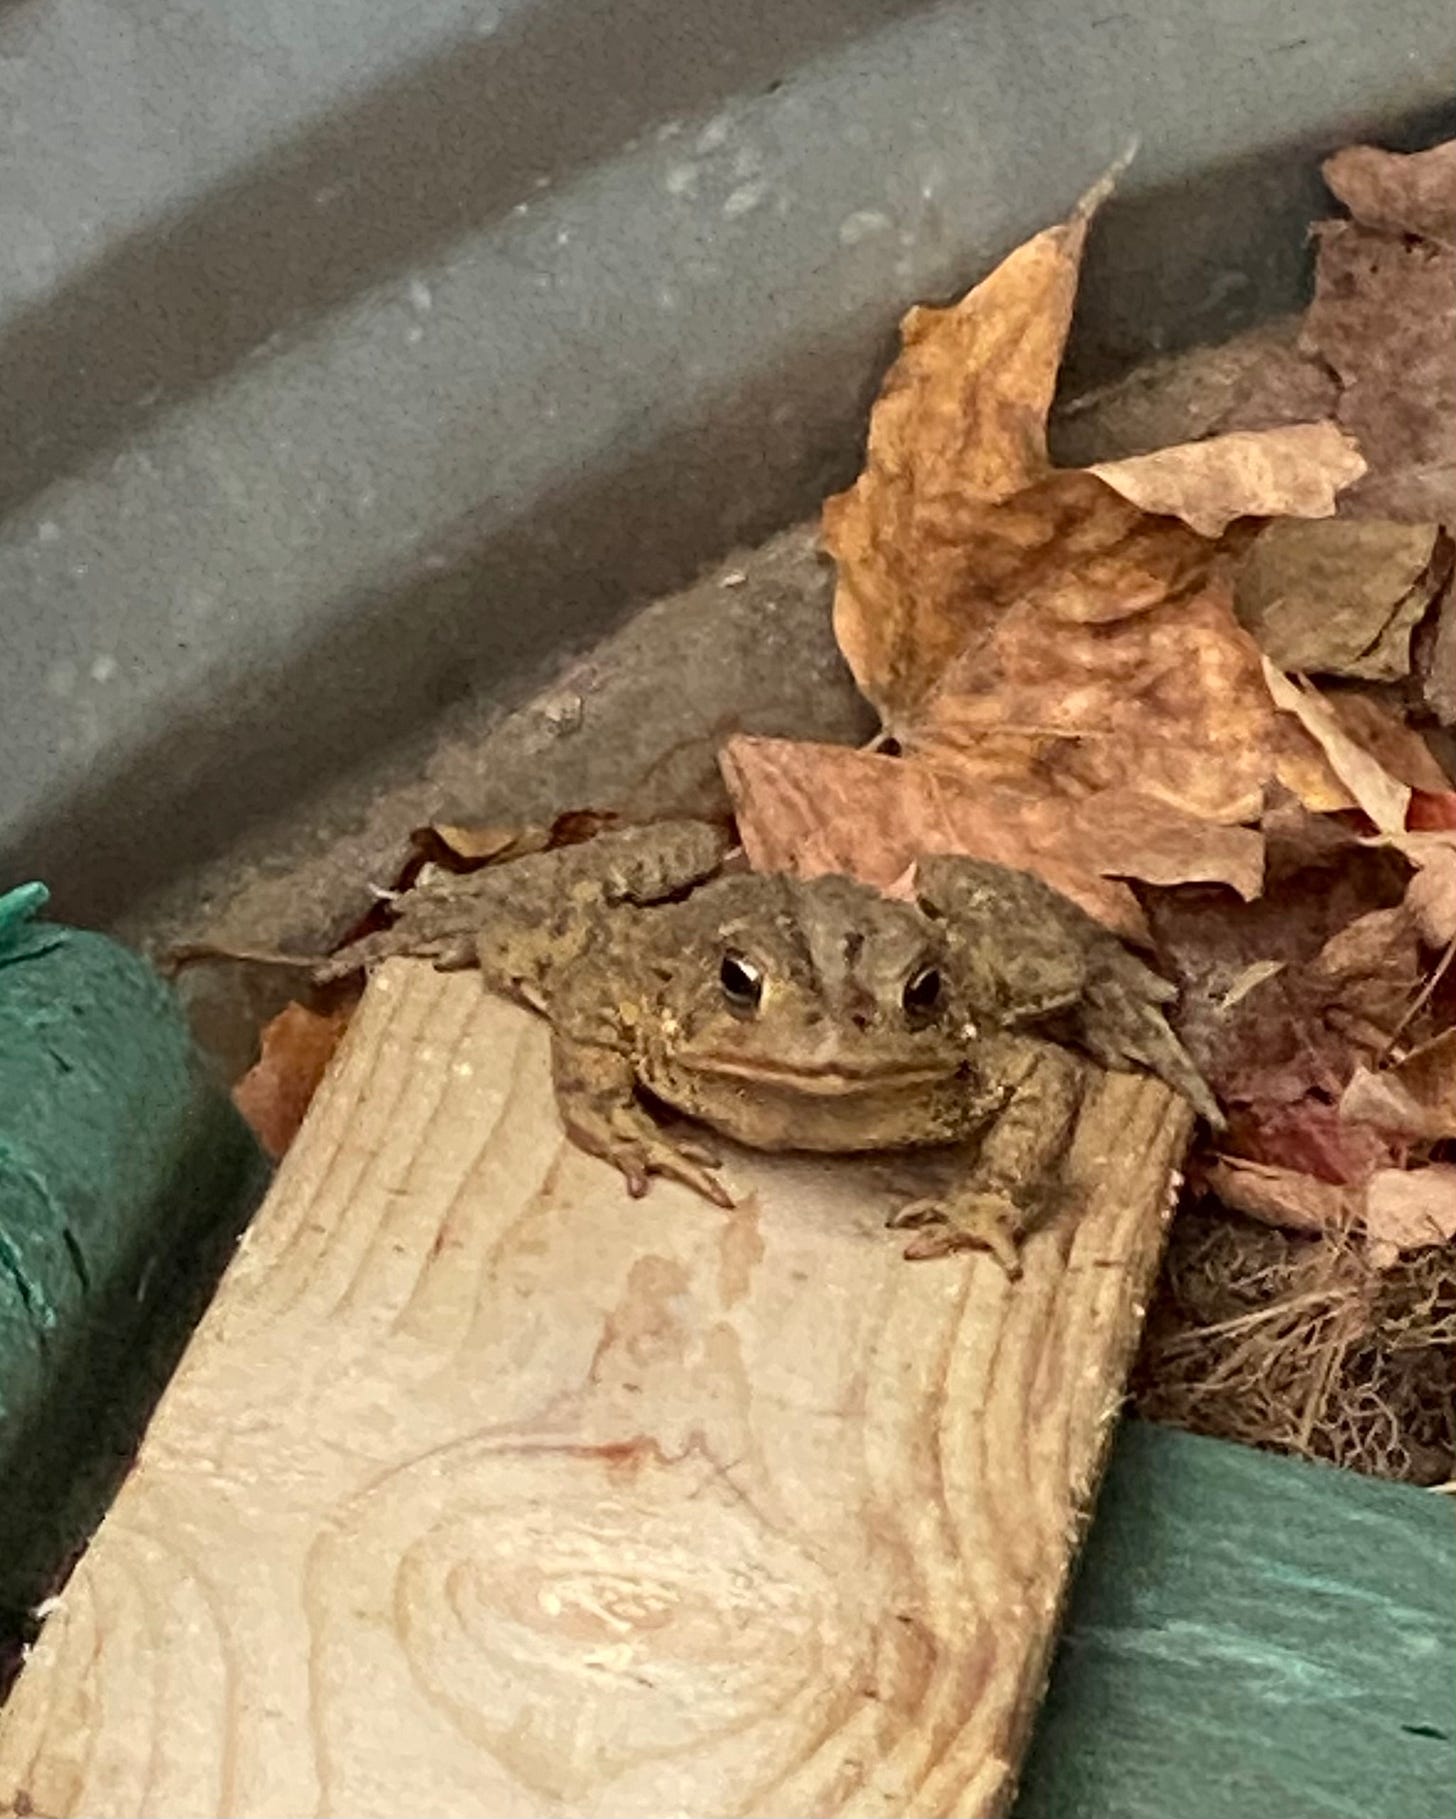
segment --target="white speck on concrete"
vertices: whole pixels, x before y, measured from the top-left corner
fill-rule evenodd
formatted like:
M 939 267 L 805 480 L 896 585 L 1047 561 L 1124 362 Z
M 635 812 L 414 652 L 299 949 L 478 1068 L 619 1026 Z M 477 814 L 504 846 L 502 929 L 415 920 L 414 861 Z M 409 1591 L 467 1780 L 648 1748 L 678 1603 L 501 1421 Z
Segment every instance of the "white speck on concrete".
M 740 569 L 735 569 L 727 572 L 720 578 L 720 587 L 727 589 L 736 588 L 745 585 L 747 578 L 746 573 Z
M 414 278 L 409 283 L 408 294 L 411 307 L 421 314 L 428 314 L 433 306 L 433 296 L 430 286 L 420 278 Z
M 571 235 L 568 229 L 563 228 L 556 233 L 555 242 L 558 247 L 565 247 L 570 243 Z
M 41 522 L 37 529 L 37 539 L 42 543 L 51 544 L 59 540 L 61 534 L 59 525 L 55 521 L 47 519 Z
M 670 287 L 662 286 L 657 293 L 657 300 L 659 308 L 666 313 L 673 313 L 678 307 L 678 296 Z
M 91 678 L 96 684 L 104 685 L 113 679 L 118 671 L 117 659 L 111 654 L 102 654 L 95 658 L 90 669 Z
M 709 121 L 699 133 L 696 143 L 696 148 L 700 154 L 707 154 L 720 149 L 726 144 L 730 134 L 730 124 L 727 118 L 720 115 Z
M 475 25 L 476 37 L 485 38 L 492 36 L 499 28 L 502 22 L 502 16 L 500 8 L 494 5 L 485 5 L 476 16 Z
M 867 210 L 854 211 L 841 222 L 838 235 L 841 245 L 848 247 L 856 245 L 879 234 L 890 231 L 893 225 L 889 217 L 883 211 Z
M 78 579 L 84 578 L 89 573 L 89 564 L 85 562 L 79 562 L 72 565 L 71 572 L 74 577 Z
M 417 323 L 411 323 L 405 331 L 405 342 L 412 347 L 418 345 L 423 341 L 425 332 L 422 326 Z
M 529 212 L 529 205 L 525 200 L 514 205 L 511 211 L 512 216 L 519 218 L 524 218 Z
M 463 1060 L 454 1064 L 452 1071 L 455 1077 L 465 1079 L 473 1078 L 474 1070 L 473 1064 L 467 1060 Z
M 731 191 L 724 202 L 722 212 L 725 218 L 734 219 L 745 215 L 761 204 L 768 192 L 768 185 L 763 180 L 740 185 Z
M 540 712 L 549 729 L 557 736 L 565 736 L 577 730 L 581 725 L 584 709 L 584 703 L 581 695 L 572 691 L 561 691 L 541 701 Z
M 699 168 L 692 164 L 679 164 L 670 168 L 664 179 L 664 186 L 669 194 L 677 197 L 690 196 L 696 191 L 699 178 Z

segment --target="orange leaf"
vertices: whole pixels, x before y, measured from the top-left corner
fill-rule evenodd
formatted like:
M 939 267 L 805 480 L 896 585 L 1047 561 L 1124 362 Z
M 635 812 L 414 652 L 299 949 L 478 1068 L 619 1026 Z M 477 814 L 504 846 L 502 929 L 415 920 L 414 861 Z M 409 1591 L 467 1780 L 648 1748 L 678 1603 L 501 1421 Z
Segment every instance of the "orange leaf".
M 342 1009 L 323 1015 L 295 1002 L 286 1006 L 262 1031 L 260 1059 L 233 1087 L 233 1101 L 267 1153 L 276 1160 L 287 1152 L 347 1025 L 352 1010 Z
M 1315 422 L 1257 431 L 1237 431 L 1111 463 L 1096 464 L 1087 469 L 1147 513 L 1176 517 L 1204 537 L 1217 538 L 1238 518 L 1250 516 L 1323 519 L 1334 514 L 1336 493 L 1365 473 L 1365 464 L 1353 439 L 1331 422 Z
M 1279 781 L 1315 809 L 1345 808 L 1351 801 L 1315 745 L 1275 711 L 1262 684 L 1258 649 L 1233 616 L 1226 583 L 1215 580 L 1121 622 L 1079 625 L 1049 622 L 1034 597 L 1008 609 L 985 643 L 951 663 L 922 715 L 911 749 L 955 756 L 981 776 L 1036 778 L 1042 790 L 1069 795 L 1104 789 L 1134 788 L 1190 815 L 1217 822 L 1251 821 L 1261 813 L 1271 782 Z
M 1210 827 L 1133 791 L 1109 792 L 1077 802 L 995 784 L 968 790 L 964 775 L 926 760 L 890 757 L 832 746 L 738 737 L 725 746 L 721 760 L 747 855 L 756 870 L 851 874 L 883 890 L 907 892 L 914 861 L 928 853 L 960 853 L 1035 872 L 1112 928 L 1137 938 L 1146 933 L 1136 899 L 1119 877 L 1166 884 L 1192 880 L 1227 883 L 1247 898 L 1257 895 L 1262 881 L 1263 841 L 1252 829 Z
M 1088 222 L 1107 190 L 1104 182 L 1060 225 L 1047 229 L 1019 248 L 959 302 L 947 309 L 913 308 L 902 322 L 903 353 L 889 372 L 871 416 L 865 470 L 851 488 L 825 502 L 823 541 L 840 566 L 834 609 L 836 637 L 862 689 L 893 725 L 966 638 L 955 606 L 964 558 L 955 529 L 984 508 L 1011 498 L 1047 473 L 1046 424 L 1070 322 Z

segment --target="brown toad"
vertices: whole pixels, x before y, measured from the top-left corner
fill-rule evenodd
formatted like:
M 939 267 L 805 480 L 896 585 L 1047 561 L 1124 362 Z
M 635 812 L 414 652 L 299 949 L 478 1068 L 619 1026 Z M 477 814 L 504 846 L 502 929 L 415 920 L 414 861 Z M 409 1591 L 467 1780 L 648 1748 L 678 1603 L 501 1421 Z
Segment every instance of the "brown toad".
M 968 1165 L 955 1188 L 936 1202 L 915 1202 L 891 1216 L 891 1225 L 935 1225 L 906 1254 L 930 1255 L 965 1244 L 983 1244 L 1014 1271 L 1017 1242 L 1050 1204 L 1092 1061 L 1154 1071 L 1215 1122 L 1218 1108 L 1162 1016 L 1172 990 L 1072 903 L 1030 875 L 974 860 L 936 856 L 920 863 L 916 903 L 893 902 L 854 880 L 720 872 L 727 841 L 699 823 L 622 831 L 411 893 L 398 926 L 372 948 L 433 953 L 444 965 L 477 958 L 487 987 L 528 1003 L 551 1021 L 555 1086 L 562 1119 L 575 1143 L 617 1166 L 638 1195 L 654 1173 L 679 1179 L 720 1205 L 731 1204 L 708 1150 L 664 1132 L 642 1092 L 755 1149 L 848 1152 L 963 1143 Z

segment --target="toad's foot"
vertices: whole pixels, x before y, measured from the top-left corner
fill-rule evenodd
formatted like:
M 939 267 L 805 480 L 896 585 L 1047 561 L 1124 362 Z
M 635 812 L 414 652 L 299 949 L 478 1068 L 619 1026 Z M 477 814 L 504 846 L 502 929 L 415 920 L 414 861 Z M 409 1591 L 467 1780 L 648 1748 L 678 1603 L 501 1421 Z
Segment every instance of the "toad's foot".
M 629 1064 L 616 1052 L 558 1036 L 553 1043 L 553 1068 L 558 1108 L 568 1136 L 580 1147 L 620 1170 L 634 1199 L 644 1196 L 654 1175 L 677 1180 L 720 1207 L 729 1208 L 734 1203 L 726 1188 L 708 1171 L 718 1166 L 717 1154 L 704 1143 L 670 1140 L 635 1096 L 635 1084 Z
M 1012 1279 L 1022 1273 L 1018 1246 L 1033 1222 L 1032 1216 L 1007 1193 L 983 1189 L 970 1189 L 943 1197 L 916 1200 L 892 1213 L 886 1223 L 892 1229 L 914 1229 L 918 1232 L 902 1253 L 909 1261 L 942 1257 L 967 1248 L 987 1249 Z
M 709 1145 L 690 1141 L 673 1141 L 663 1134 L 645 1110 L 636 1105 L 616 1108 L 611 1118 L 611 1130 L 606 1144 L 599 1148 L 584 1140 L 578 1129 L 571 1128 L 572 1137 L 620 1170 L 626 1179 L 629 1192 L 635 1199 L 646 1195 L 652 1176 L 674 1179 L 720 1207 L 731 1208 L 734 1200 L 725 1187 L 709 1171 L 720 1166 L 720 1159 Z

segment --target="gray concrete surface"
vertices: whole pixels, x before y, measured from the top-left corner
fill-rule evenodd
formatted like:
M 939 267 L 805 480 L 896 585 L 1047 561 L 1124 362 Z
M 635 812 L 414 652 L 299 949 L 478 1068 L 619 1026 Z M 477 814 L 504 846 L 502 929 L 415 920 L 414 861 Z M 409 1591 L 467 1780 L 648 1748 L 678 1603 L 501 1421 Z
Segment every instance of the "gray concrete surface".
M 1456 16 L 1439 0 L 1144 0 L 1124 8 L 1003 0 L 934 6 L 905 0 L 761 0 L 731 8 L 685 0 L 420 0 L 408 10 L 363 0 L 15 0 L 0 9 L 0 396 L 0 628 L 0 877 L 46 874 L 70 917 L 123 918 L 216 856 L 310 825 L 329 841 L 385 787 L 417 773 L 445 723 L 482 725 L 635 602 L 683 583 L 727 549 L 794 520 L 851 470 L 865 404 L 902 304 L 963 285 L 1017 238 L 1059 213 L 1134 133 L 1144 148 L 1093 249 L 1072 373 L 1083 384 L 1137 355 L 1218 335 L 1294 300 L 1303 276 L 1300 226 L 1318 205 L 1317 154 L 1360 133 L 1413 143 L 1448 128 Z

